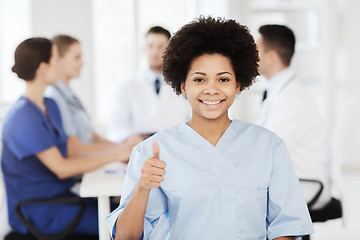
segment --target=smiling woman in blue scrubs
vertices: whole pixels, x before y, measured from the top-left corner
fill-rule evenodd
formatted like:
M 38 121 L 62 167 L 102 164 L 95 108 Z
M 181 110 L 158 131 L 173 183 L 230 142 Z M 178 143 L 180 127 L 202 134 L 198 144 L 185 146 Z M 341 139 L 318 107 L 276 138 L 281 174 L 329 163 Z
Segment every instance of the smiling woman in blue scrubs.
M 119 147 L 111 149 L 94 150 L 91 145 L 82 144 L 78 141 L 71 141 L 65 133 L 62 127 L 61 117 L 57 106 L 54 101 L 43 96 L 45 88 L 50 84 L 56 84 L 58 77 L 58 54 L 57 49 L 47 38 L 31 38 L 22 42 L 15 51 L 15 64 L 12 69 L 18 76 L 26 82 L 26 93 L 16 101 L 7 116 L 3 128 L 3 147 L 1 165 L 6 186 L 9 218 L 9 222 L 14 231 L 26 234 L 27 230 L 15 214 L 15 205 L 20 201 L 30 199 L 75 196 L 69 191 L 74 183 L 73 176 L 90 171 L 110 162 L 127 160 L 134 144 L 126 143 Z M 77 211 L 77 207 L 67 203 L 51 204 L 28 205 L 22 209 L 25 216 L 37 229 L 46 234 L 53 234 L 59 232 L 70 222 Z M 85 211 L 79 223 L 74 230 L 72 234 L 98 234 L 97 211 L 96 200 L 86 200 Z
M 261 127 L 236 120 L 229 120 L 228 111 L 238 93 L 251 85 L 258 74 L 257 67 L 258 57 L 255 43 L 247 28 L 234 21 L 202 17 L 183 27 L 174 35 L 165 52 L 163 71 L 166 82 L 172 86 L 176 93 L 186 97 L 192 108 L 192 117 L 190 121 L 156 134 L 135 147 L 132 154 L 126 176 L 124 189 L 120 205 L 107 219 L 110 231 L 115 239 L 148 239 L 162 215 L 168 217 L 168 225 L 165 239 L 238 239 L 255 240 L 278 239 L 289 240 L 299 236 L 312 233 L 313 229 L 305 201 L 287 151 L 283 141 L 271 132 Z

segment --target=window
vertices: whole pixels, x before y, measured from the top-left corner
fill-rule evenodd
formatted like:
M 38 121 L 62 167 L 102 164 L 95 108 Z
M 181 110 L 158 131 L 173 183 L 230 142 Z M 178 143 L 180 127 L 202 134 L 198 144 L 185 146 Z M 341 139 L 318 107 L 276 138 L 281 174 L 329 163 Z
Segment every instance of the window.
M 119 82 L 126 80 L 130 77 L 137 71 L 147 66 L 146 60 L 144 54 L 144 43 L 146 31 L 152 26 L 157 25 L 163 26 L 173 33 L 194 17 L 189 13 L 191 8 L 194 4 L 193 0 L 184 1 L 172 0 L 155 0 L 151 1 L 143 0 L 129 0 L 123 1 L 101 0 L 93 0 L 94 34 L 94 47 L 95 55 L 94 59 L 95 75 L 96 115 L 100 126 L 106 124 L 109 114 L 109 104 L 114 104 L 109 96 L 109 93 L 114 94 Z
M 16 75 L 11 71 L 14 61 L 14 51 L 18 44 L 25 39 L 31 36 L 31 1 L 25 0 L 14 0 L 10 1 L 4 0 L 0 0 L 0 76 L 0 102 L 14 102 L 24 91 L 24 87 L 25 85 L 23 81 L 18 79 Z

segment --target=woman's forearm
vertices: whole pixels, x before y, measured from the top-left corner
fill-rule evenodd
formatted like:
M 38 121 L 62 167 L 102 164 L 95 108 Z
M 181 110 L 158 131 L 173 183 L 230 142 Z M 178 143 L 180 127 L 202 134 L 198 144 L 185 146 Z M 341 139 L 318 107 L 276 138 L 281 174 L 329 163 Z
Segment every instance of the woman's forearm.
M 99 156 L 87 157 L 69 158 L 65 159 L 64 163 L 58 168 L 58 174 L 57 174 L 60 179 L 64 179 L 75 176 L 81 174 L 89 172 L 105 165 L 106 164 L 116 161 L 117 159 L 115 154 L 104 154 L 106 155 Z
M 78 138 L 74 136 L 70 136 L 68 140 L 68 158 L 89 157 L 100 156 L 113 153 L 117 154 L 118 158 L 117 160 L 120 161 L 125 162 L 129 159 L 133 145 L 126 144 L 122 144 L 108 143 L 110 144 L 102 143 L 95 143 L 85 144 L 81 142 Z
M 87 157 L 65 158 L 60 154 L 59 150 L 55 146 L 37 154 L 37 156 L 43 164 L 55 174 L 60 179 L 64 179 L 88 172 L 100 167 L 108 163 L 118 160 L 119 157 L 117 153 L 104 153 Z
M 144 220 L 150 192 L 152 188 L 158 188 L 164 180 L 165 169 L 166 163 L 160 159 L 159 153 L 160 151 L 159 146 L 157 142 L 153 142 L 153 156 L 145 160 L 142 168 L 141 169 L 141 175 L 139 180 L 129 201 L 118 217 L 116 225 L 116 240 L 133 239 L 139 239 L 142 234 L 144 226 Z
M 94 143 L 101 144 L 107 144 L 111 145 L 111 144 L 115 145 L 117 144 L 106 139 L 95 133 L 94 132 L 92 139 Z
M 127 240 L 134 239 L 139 240 L 143 232 L 145 213 L 151 189 L 146 189 L 137 184 L 131 198 L 123 210 L 119 215 L 116 224 L 116 231 L 115 240 Z

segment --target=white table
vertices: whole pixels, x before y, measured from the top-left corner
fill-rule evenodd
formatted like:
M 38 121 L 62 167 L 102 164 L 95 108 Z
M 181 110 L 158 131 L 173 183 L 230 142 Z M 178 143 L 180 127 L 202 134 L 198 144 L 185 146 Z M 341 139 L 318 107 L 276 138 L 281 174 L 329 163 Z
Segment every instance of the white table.
M 99 240 L 109 240 L 110 236 L 109 232 L 107 228 L 105 220 L 110 212 L 110 196 L 121 196 L 122 191 L 125 177 L 126 164 L 116 162 L 107 165 L 101 168 L 85 174 L 82 179 L 80 186 L 80 196 L 84 198 L 91 197 L 96 197 L 98 200 L 98 211 L 99 233 Z

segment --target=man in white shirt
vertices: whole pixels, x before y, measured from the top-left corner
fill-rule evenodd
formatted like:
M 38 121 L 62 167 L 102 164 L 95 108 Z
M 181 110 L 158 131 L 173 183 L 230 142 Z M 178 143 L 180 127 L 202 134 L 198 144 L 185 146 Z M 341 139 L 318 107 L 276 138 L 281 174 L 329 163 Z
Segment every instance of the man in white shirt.
M 258 124 L 274 132 L 283 139 L 288 149 L 297 174 L 299 178 L 320 180 L 323 184 L 324 188 L 319 200 L 313 209 L 318 209 L 325 205 L 331 199 L 329 183 L 330 163 L 330 159 L 325 124 L 319 111 L 311 96 L 297 78 L 293 70 L 289 68 L 290 63 L 295 50 L 295 37 L 292 31 L 285 26 L 279 25 L 265 25 L 259 28 L 260 36 L 257 42 L 260 60 L 259 65 L 259 71 L 268 81 L 268 85 L 265 94 L 258 121 Z M 308 190 L 306 185 L 302 187 L 306 197 Z
M 122 141 L 131 136 L 140 134 L 145 138 L 154 133 L 182 122 L 187 121 L 190 117 L 190 108 L 186 100 L 182 96 L 178 96 L 173 92 L 172 88 L 165 83 L 161 71 L 163 61 L 162 54 L 169 41 L 171 35 L 169 31 L 159 26 L 156 26 L 149 29 L 146 35 L 146 54 L 149 65 L 149 67 L 143 71 L 136 74 L 133 78 L 129 79 L 121 84 L 116 95 L 114 105 L 109 120 L 107 131 L 107 137 L 111 140 L 117 142 Z

